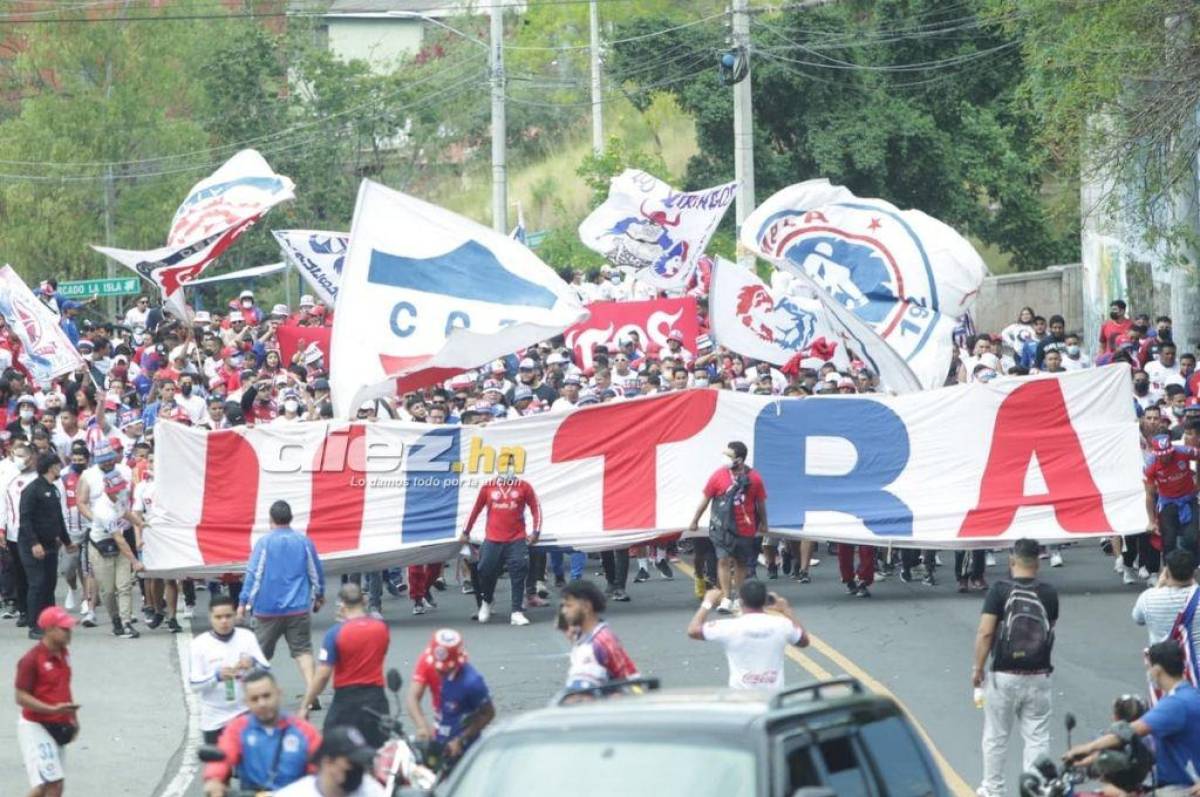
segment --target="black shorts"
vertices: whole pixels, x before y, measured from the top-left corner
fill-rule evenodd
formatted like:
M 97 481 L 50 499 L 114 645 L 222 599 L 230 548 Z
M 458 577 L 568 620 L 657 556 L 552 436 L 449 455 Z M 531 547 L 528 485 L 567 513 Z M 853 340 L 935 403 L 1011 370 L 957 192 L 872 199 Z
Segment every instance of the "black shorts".
M 718 559 L 734 558 L 738 563 L 748 564 L 757 556 L 756 543 L 755 537 L 745 537 L 739 535 L 734 541 L 732 547 L 727 548 L 713 541 L 714 548 Z
M 390 716 L 389 704 L 383 687 L 363 685 L 342 687 L 334 690 L 334 696 L 325 718 L 323 730 L 326 733 L 335 726 L 351 726 L 358 729 L 371 747 L 377 749 L 387 741 L 387 735 L 380 726 L 379 715 Z

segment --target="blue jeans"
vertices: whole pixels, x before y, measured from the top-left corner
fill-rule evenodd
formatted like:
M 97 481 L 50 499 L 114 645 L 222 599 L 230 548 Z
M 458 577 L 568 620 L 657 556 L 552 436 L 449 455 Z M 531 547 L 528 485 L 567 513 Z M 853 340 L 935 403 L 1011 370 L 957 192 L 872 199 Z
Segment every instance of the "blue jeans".
M 480 575 L 480 584 L 476 585 L 481 599 L 490 604 L 494 604 L 494 592 L 502 567 L 507 566 L 510 580 L 512 612 L 522 611 L 525 592 L 525 581 L 529 567 L 528 547 L 524 539 L 513 542 L 502 543 L 485 540 L 480 549 L 479 571 Z
M 550 558 L 552 571 L 557 578 L 562 578 L 564 574 L 564 554 L 569 554 L 570 580 L 574 581 L 582 579 L 587 559 L 586 553 L 563 547 L 557 547 L 550 550 Z

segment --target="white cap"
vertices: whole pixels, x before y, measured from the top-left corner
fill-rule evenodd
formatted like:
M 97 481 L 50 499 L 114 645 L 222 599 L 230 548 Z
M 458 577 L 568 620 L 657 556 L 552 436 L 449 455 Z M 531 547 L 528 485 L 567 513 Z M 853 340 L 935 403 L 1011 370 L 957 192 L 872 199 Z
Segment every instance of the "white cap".
M 315 306 L 315 301 L 312 295 L 305 294 L 300 297 L 299 304 L 300 308 Z
M 519 363 L 519 369 L 527 369 L 531 370 L 536 368 L 536 364 L 534 360 L 530 358 L 523 358 Z
M 196 311 L 192 320 L 196 323 L 211 323 L 211 314 L 207 311 Z
M 250 298 L 254 298 L 254 294 L 252 290 L 248 289 L 244 289 L 239 295 L 239 299 Z
M 245 319 L 243 315 L 240 310 L 233 310 L 228 314 L 228 319 L 230 323 L 237 321 L 244 321 Z

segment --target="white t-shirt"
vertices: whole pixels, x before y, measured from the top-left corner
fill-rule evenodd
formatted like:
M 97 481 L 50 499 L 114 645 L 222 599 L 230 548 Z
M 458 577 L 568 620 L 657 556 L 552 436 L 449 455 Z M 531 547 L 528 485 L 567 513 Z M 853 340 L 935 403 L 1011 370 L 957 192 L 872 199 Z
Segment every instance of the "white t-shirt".
M 275 797 L 324 797 L 323 793 L 317 788 L 317 775 L 309 775 L 274 793 Z M 347 794 L 347 797 L 388 797 L 384 787 L 380 784 L 368 773 L 364 778 L 359 788 Z
M 145 327 L 148 319 L 149 311 L 148 307 L 143 309 L 135 305 L 125 312 L 124 320 L 126 325 L 132 327 Z
M 706 640 L 719 642 L 725 651 L 729 667 L 729 688 L 780 690 L 784 685 L 784 652 L 787 646 L 798 644 L 804 636 L 803 630 L 781 615 L 762 612 L 749 612 L 737 618 L 704 623 L 703 634 Z
M 65 466 L 69 466 L 70 462 L 71 447 L 74 442 L 80 440 L 86 440 L 86 430 L 78 426 L 75 435 L 68 435 L 59 423 L 52 435 L 52 443 L 61 460 Z
M 1160 391 L 1165 393 L 1165 388 L 1171 384 L 1185 386 L 1185 381 L 1181 373 L 1178 363 L 1168 368 L 1155 360 L 1146 363 L 1144 370 L 1151 380 L 1151 392 Z
M 116 530 L 123 530 L 129 526 L 129 522 L 124 516 L 131 508 L 132 503 L 131 490 L 127 488 L 117 495 L 115 500 L 108 497 L 104 488 L 105 473 L 96 464 L 85 470 L 80 476 L 80 482 L 87 482 L 89 489 L 89 508 L 95 519 L 90 525 L 90 538 L 97 543 L 108 537 Z M 127 484 L 132 484 L 132 474 L 129 468 L 123 464 L 118 463 L 115 467 Z
M 576 408 L 576 404 L 570 401 L 564 396 L 563 396 L 556 399 L 550 407 L 550 412 L 557 413 L 568 413 L 572 411 Z
M 7 532 L 6 539 L 10 542 L 16 542 L 18 538 L 20 517 L 20 504 L 21 494 L 27 486 L 37 478 L 36 470 L 30 470 L 23 472 L 17 472 L 14 465 L 13 474 L 6 487 L 4 499 L 5 503 L 4 520 Z
M 244 628 L 235 628 L 232 637 L 227 641 L 220 640 L 210 631 L 195 637 L 191 642 L 189 660 L 189 683 L 200 699 L 200 726 L 202 731 L 212 731 L 223 727 L 233 719 L 247 710 L 242 682 L 238 679 L 234 681 L 233 699 L 229 698 L 226 684 L 220 677 L 220 668 L 237 665 L 243 654 L 253 659 L 259 669 L 270 669 L 270 664 L 262 652 L 253 632 Z

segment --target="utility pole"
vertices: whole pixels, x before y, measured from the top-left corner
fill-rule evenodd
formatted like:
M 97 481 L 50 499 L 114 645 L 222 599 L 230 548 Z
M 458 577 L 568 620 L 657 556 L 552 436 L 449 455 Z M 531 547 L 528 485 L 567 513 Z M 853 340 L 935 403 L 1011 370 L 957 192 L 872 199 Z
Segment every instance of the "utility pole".
M 502 234 L 507 234 L 507 204 L 506 128 L 505 79 L 503 57 L 503 14 L 501 0 L 491 0 L 491 32 L 490 55 L 492 120 L 492 150 L 493 194 L 492 211 L 493 229 Z
M 753 118 L 751 84 L 750 47 L 750 18 L 747 0 L 732 0 L 732 44 L 744 54 L 747 66 L 745 77 L 733 85 L 734 119 L 735 177 L 738 182 L 735 216 L 739 240 L 743 223 L 755 208 L 755 184 L 753 138 Z M 754 255 L 743 251 L 739 245 L 737 258 L 740 265 L 750 269 L 754 268 Z
M 600 39 L 600 30 L 598 8 L 598 0 L 590 0 L 589 9 L 591 72 L 592 126 L 593 150 L 597 156 L 601 155 L 605 149 L 604 132 Z

